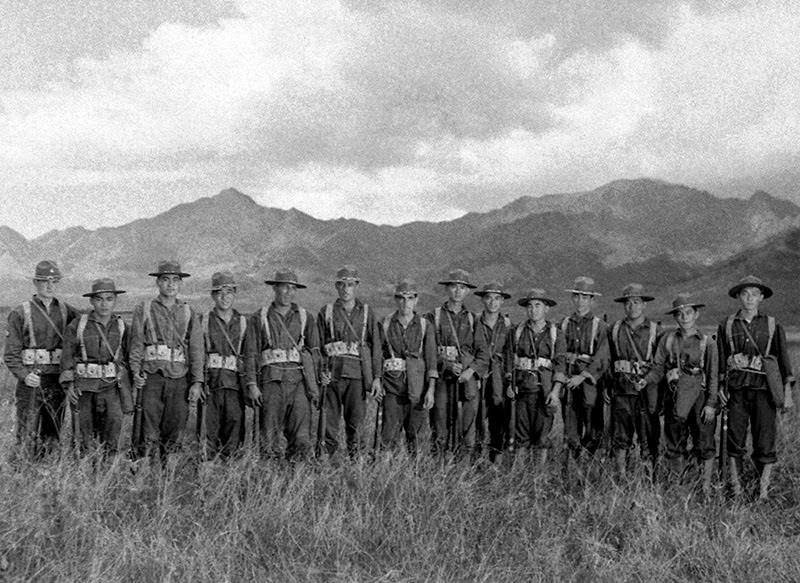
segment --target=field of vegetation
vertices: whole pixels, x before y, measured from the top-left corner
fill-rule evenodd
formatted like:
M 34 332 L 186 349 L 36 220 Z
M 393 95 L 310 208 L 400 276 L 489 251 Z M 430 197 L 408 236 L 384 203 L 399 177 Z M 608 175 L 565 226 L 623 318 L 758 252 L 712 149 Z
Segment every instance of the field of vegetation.
M 795 411 L 782 418 L 779 457 L 771 502 L 729 501 L 720 487 L 710 500 L 703 500 L 693 481 L 677 486 L 654 485 L 636 468 L 623 483 L 614 477 L 611 463 L 601 455 L 587 471 L 589 479 L 564 486 L 556 459 L 539 468 L 519 456 L 513 467 L 436 462 L 426 455 L 411 460 L 403 452 L 349 462 L 336 459 L 297 465 L 262 461 L 249 452 L 234 461 L 200 463 L 193 448 L 169 460 L 165 469 L 139 462 L 134 471 L 127 460 L 75 459 L 67 448 L 39 463 L 9 463 L 13 442 L 13 386 L 3 369 L 0 416 L 0 581 L 545 581 L 800 581 L 800 438 Z

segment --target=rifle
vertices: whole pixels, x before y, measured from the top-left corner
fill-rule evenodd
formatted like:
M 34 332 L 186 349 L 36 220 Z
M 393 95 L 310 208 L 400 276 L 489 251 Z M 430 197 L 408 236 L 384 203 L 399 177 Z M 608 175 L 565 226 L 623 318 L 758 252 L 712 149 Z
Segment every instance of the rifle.
M 325 402 L 325 398 L 328 387 L 328 383 L 321 383 L 319 406 L 316 443 L 315 446 L 315 456 L 321 458 L 325 444 L 326 425 Z M 330 371 L 330 369 L 327 356 L 323 362 L 323 372 L 326 373 Z
M 376 418 L 374 430 L 373 443 L 373 451 L 380 451 L 381 440 L 380 442 L 383 417 L 383 400 L 381 400 L 376 402 Z
M 728 462 L 727 442 L 728 422 L 728 408 L 727 403 L 722 407 L 720 412 L 721 420 L 720 428 L 719 463 L 720 477 L 724 484 L 727 480 Z M 722 381 L 720 389 L 721 393 L 728 397 L 727 385 L 725 381 Z
M 137 389 L 136 400 L 134 412 L 130 451 L 131 458 L 136 459 L 143 454 L 143 437 L 142 433 L 143 427 L 143 409 L 142 405 L 144 386 Z M 139 374 L 144 374 L 140 372 Z
M 198 421 L 199 431 L 199 441 L 201 460 L 204 462 L 208 460 L 208 446 L 207 423 L 206 413 L 207 403 L 198 399 L 197 405 L 197 414 L 199 417 Z M 210 400 L 210 394 L 206 394 L 205 398 Z
M 484 421 L 485 413 L 484 390 L 484 383 L 482 379 L 479 378 L 476 380 L 477 384 L 477 395 L 478 401 L 475 421 L 476 425 L 476 440 L 477 450 L 480 455 L 484 445 L 485 433 Z
M 516 412 L 516 399 L 517 395 L 516 376 L 516 369 L 512 369 L 511 390 L 512 395 L 509 399 L 509 416 L 507 428 L 508 435 L 507 444 L 507 449 L 509 453 L 513 455 L 515 451 Z

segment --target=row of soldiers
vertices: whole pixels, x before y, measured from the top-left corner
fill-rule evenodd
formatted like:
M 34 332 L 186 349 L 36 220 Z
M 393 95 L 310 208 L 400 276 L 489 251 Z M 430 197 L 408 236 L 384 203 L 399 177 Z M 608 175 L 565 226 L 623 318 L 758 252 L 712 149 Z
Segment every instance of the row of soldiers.
M 93 309 L 83 314 L 54 295 L 62 273 L 53 261 L 39 262 L 33 281 L 37 293 L 10 313 L 5 351 L 5 364 L 19 380 L 16 393 L 18 440 L 43 444 L 58 439 L 65 398 L 74 408 L 74 424 L 84 448 L 98 442 L 115 452 L 120 437 L 123 415 L 135 412 L 132 442 L 139 452 L 164 454 L 179 448 L 192 404 L 201 402 L 203 437 L 212 454 L 229 455 L 242 445 L 246 405 L 254 408 L 261 450 L 270 455 L 304 458 L 312 453 L 311 414 L 321 407 L 322 437 L 328 454 L 336 453 L 342 417 L 349 454 L 363 446 L 367 394 L 379 401 L 378 445 L 393 448 L 404 434 L 407 447 L 415 453 L 420 432 L 430 423 L 433 452 L 472 456 L 479 452 L 481 431 L 487 419 L 490 460 L 513 448 L 532 449 L 539 464 L 546 461 L 554 419 L 560 408 L 563 420 L 566 468 L 596 451 L 605 431 L 609 431 L 616 468 L 623 475 L 635 441 L 653 466 L 658 461 L 663 417 L 664 453 L 671 474 L 680 475 L 690 455 L 699 461 L 704 491 L 711 488 L 718 411 L 728 412 L 726 445 L 733 493 L 741 493 L 740 477 L 749 424 L 762 497 L 767 495 L 776 454 L 776 412 L 790 402 L 793 378 L 784 329 L 758 306 L 774 292 L 759 279 L 749 275 L 728 290 L 740 308 L 720 324 L 716 338 L 703 333 L 696 324 L 703 304 L 679 293 L 668 312 L 678 325 L 667 331 L 645 315 L 646 304 L 654 299 L 640 284 L 629 284 L 614 301 L 623 305 L 624 317 L 610 326 L 592 312 L 598 293 L 591 277 L 578 277 L 568 289 L 575 310 L 558 323 L 547 318 L 555 302 L 544 289 L 532 288 L 516 302 L 526 310 L 526 319 L 514 326 L 502 307 L 511 296 L 498 281 L 477 287 L 465 270 L 454 270 L 438 283 L 446 288 L 447 300 L 424 317 L 416 312 L 419 290 L 412 280 L 399 281 L 394 291 L 396 310 L 381 320 L 357 295 L 360 275 L 352 266 L 338 270 L 335 281 L 338 298 L 314 316 L 294 302 L 296 291 L 305 288 L 293 271 L 279 271 L 265 283 L 273 288 L 273 301 L 247 317 L 233 307 L 238 285 L 230 272 L 214 273 L 210 290 L 215 307 L 202 315 L 178 297 L 185 274 L 176 261 L 161 261 L 154 273 L 159 295 L 136 305 L 130 327 L 114 311 L 119 290 L 110 278 L 96 280 L 87 294 Z M 483 312 L 474 315 L 463 303 L 470 290 L 482 299 Z M 604 404 L 611 410 L 610 424 L 604 418 Z

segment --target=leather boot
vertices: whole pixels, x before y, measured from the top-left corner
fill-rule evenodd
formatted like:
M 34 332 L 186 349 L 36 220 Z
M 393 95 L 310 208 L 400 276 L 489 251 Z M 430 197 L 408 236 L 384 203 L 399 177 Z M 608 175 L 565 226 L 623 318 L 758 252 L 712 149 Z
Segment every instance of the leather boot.
M 712 490 L 712 480 L 714 472 L 714 459 L 703 460 L 702 477 L 702 491 L 705 498 L 710 497 Z
M 774 465 L 773 463 L 769 463 L 763 465 L 761 472 L 760 479 L 760 484 L 759 499 L 764 500 L 768 499 L 768 492 L 770 484 L 771 476 L 772 469 Z
M 741 461 L 739 458 L 729 457 L 728 459 L 729 463 L 729 482 L 731 489 L 732 495 L 737 498 L 741 496 L 742 492 L 742 488 L 740 479 L 741 467 Z

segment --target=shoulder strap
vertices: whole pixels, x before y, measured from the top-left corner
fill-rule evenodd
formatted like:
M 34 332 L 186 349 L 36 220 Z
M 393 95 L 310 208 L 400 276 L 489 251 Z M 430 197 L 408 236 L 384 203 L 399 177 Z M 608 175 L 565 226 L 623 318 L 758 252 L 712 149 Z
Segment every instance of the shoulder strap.
M 556 352 L 555 354 L 555 349 L 557 338 L 557 329 L 554 323 L 551 323 L 550 328 L 551 350 L 551 359 L 555 358 Z
M 503 320 L 505 325 L 507 329 L 510 329 L 512 324 L 511 320 L 508 314 L 504 314 L 503 316 Z
M 242 351 L 243 343 L 246 335 L 247 325 L 247 319 L 244 315 L 240 314 L 240 333 L 238 345 L 238 354 L 241 355 Z
M 143 318 L 144 326 L 149 332 L 151 344 L 158 344 L 158 341 L 155 329 L 153 324 L 151 311 L 152 307 L 152 299 L 145 299 L 143 303 Z
M 299 306 L 300 324 L 300 328 L 301 328 L 299 340 L 297 343 L 301 349 L 303 347 L 305 338 L 305 330 L 307 319 L 307 311 L 303 308 Z
M 325 309 L 325 320 L 328 326 L 330 333 L 331 341 L 335 341 L 335 336 L 333 322 L 333 303 L 327 303 Z
M 561 325 L 562 332 L 566 337 L 566 335 L 568 328 L 569 317 L 564 317 L 562 320 Z
M 203 333 L 205 349 L 207 353 L 210 352 L 211 346 L 210 347 L 209 328 L 209 323 L 211 312 L 211 311 L 205 313 L 200 316 L 201 322 L 202 333 Z
M 472 312 L 470 310 L 468 313 L 468 318 L 470 326 L 470 329 L 474 331 L 474 316 Z
M 515 330 L 514 341 L 515 339 L 515 347 L 519 345 L 519 343 L 522 333 L 525 322 L 521 322 L 523 323 L 518 324 Z
M 185 339 L 187 334 L 188 334 L 189 328 L 191 322 L 191 318 L 192 312 L 191 307 L 188 303 L 184 303 L 183 306 L 184 315 L 186 320 L 184 329 L 182 335 L 182 339 Z
M 22 302 L 23 313 L 24 319 L 24 328 L 27 328 L 29 333 L 29 348 L 36 348 L 36 342 L 35 335 L 33 327 L 31 309 L 31 304 L 28 300 Z
M 369 308 L 367 304 L 363 304 L 364 309 L 362 329 L 361 340 L 362 344 L 366 343 L 366 338 L 367 324 L 369 312 Z
M 775 331 L 776 325 L 776 321 L 774 317 L 768 315 L 767 319 L 768 327 L 768 341 L 766 346 L 765 355 L 769 355 Z
M 619 356 L 619 332 L 622 321 L 620 320 L 616 320 L 612 328 L 612 339 L 615 351 Z
M 732 332 L 734 317 L 734 315 L 729 315 L 726 320 L 725 331 L 729 344 L 731 354 L 735 354 L 735 348 L 733 340 Z
M 427 320 L 423 316 L 419 316 L 421 328 L 421 340 L 419 353 L 421 357 L 424 353 L 424 348 L 425 338 L 427 327 Z
M 88 322 L 88 314 L 85 313 L 81 315 L 78 323 L 76 335 L 81 347 L 81 357 L 83 362 L 88 361 L 88 357 L 85 345 L 84 337 L 84 333 L 86 326 Z
M 261 322 L 265 332 L 267 339 L 267 344 L 270 348 L 272 345 L 272 337 L 270 328 L 268 320 L 268 310 L 266 306 L 262 306 L 260 310 L 261 316 Z
M 667 336 L 666 341 L 666 351 L 669 356 L 673 361 L 677 362 L 677 358 L 673 351 L 674 346 L 675 342 L 675 331 L 670 331 Z
M 68 315 L 67 306 L 65 302 L 59 300 L 59 305 L 61 318 L 62 332 L 66 330 L 67 320 Z
M 650 325 L 649 335 L 647 348 L 646 359 L 648 362 L 652 361 L 655 344 L 657 333 L 657 323 L 651 320 Z
M 701 333 L 700 350 L 700 368 L 704 369 L 705 361 L 705 356 L 707 345 L 708 339 L 706 335 Z
M 35 306 L 62 341 L 63 341 L 63 332 L 65 327 L 66 321 L 66 315 L 62 319 L 62 328 L 60 329 L 56 325 L 49 315 L 47 310 L 42 309 L 39 305 L 34 303 Z M 62 302 L 59 302 L 60 309 L 62 314 L 65 313 L 66 307 Z M 33 329 L 31 320 L 31 322 L 31 332 Z
M 598 316 L 594 316 L 592 322 L 591 336 L 590 341 L 589 350 L 589 354 L 592 355 L 594 354 L 595 342 L 599 326 L 600 319 Z
M 434 310 L 434 316 L 435 332 L 437 336 L 437 342 L 440 341 L 441 331 L 441 307 L 436 307 Z
M 393 314 L 388 314 L 382 321 L 382 326 L 384 333 L 384 340 L 386 344 L 392 358 L 395 358 L 395 354 L 389 341 L 388 336 L 388 332 L 390 323 L 390 319 Z

